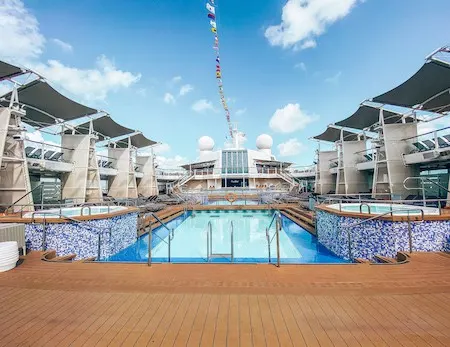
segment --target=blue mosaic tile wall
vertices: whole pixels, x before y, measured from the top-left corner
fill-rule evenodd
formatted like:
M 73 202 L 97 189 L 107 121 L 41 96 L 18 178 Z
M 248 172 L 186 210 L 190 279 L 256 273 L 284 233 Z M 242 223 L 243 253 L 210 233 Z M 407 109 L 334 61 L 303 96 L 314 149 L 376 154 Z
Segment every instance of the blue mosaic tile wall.
M 99 238 L 101 259 L 106 258 L 118 252 L 127 247 L 136 241 L 137 221 L 138 216 L 137 213 L 130 213 L 106 219 L 92 220 L 85 223 L 57 223 L 53 224 L 49 223 L 46 226 L 46 249 L 51 249 L 56 251 L 58 256 L 62 256 L 70 254 L 77 254 L 76 259 L 80 259 L 98 256 Z M 30 224 L 25 224 L 25 232 L 27 249 L 34 250 L 43 250 L 43 224 L 38 223 Z
M 319 242 L 336 254 L 345 259 L 349 260 L 349 242 L 348 233 L 350 233 L 351 239 L 352 258 L 356 258 L 373 259 L 374 255 L 378 255 L 390 257 L 395 257 L 398 251 L 409 251 L 409 243 L 408 222 L 395 222 L 383 220 L 377 220 L 369 221 L 351 229 L 347 228 L 341 228 L 342 225 L 347 225 L 356 223 L 364 219 L 346 217 L 340 216 L 323 211 L 317 210 L 317 231 Z M 412 247 L 413 251 L 450 251 L 450 221 L 433 221 L 411 222 Z

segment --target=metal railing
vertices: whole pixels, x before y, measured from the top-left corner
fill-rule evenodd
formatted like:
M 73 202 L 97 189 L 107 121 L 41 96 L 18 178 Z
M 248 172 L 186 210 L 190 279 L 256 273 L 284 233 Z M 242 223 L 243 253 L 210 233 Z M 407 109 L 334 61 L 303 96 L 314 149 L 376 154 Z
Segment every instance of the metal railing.
M 29 191 L 25 193 L 25 194 L 15 201 L 5 209 L 5 214 L 8 214 L 8 210 L 13 207 L 16 206 L 17 203 L 39 188 L 43 189 L 43 184 L 41 183 Z M 22 212 L 24 207 L 29 205 L 25 205 L 21 207 L 20 212 L 21 214 Z M 29 206 L 33 206 L 34 208 L 34 204 Z M 41 193 L 42 195 L 42 192 Z
M 225 258 L 230 257 L 230 262 L 233 263 L 234 261 L 234 222 L 230 221 L 229 227 L 230 233 L 230 253 L 213 253 L 212 229 L 212 224 L 210 220 L 207 225 L 206 233 L 207 245 L 207 262 L 211 262 L 211 259 L 216 258 Z
M 431 178 L 418 176 L 419 177 L 407 177 L 403 182 L 403 187 L 408 190 L 421 190 L 422 192 L 422 196 L 423 206 L 426 206 L 426 202 L 425 191 L 426 191 L 424 182 L 427 181 L 427 182 L 435 185 L 439 188 L 442 189 L 448 193 L 450 193 L 450 192 L 447 188 L 443 186 L 438 183 L 434 182 Z M 420 180 L 421 182 L 421 187 L 409 187 L 405 184 L 410 180 Z
M 40 212 L 33 212 L 31 218 L 31 223 L 36 223 L 36 218 L 35 213 L 41 215 L 37 218 L 41 218 L 43 227 L 42 232 L 43 232 L 42 243 L 42 250 L 45 251 L 47 250 L 47 219 L 46 215 L 52 215 L 53 219 L 55 215 L 59 218 L 65 219 L 89 229 L 96 229 L 103 232 L 98 234 L 97 259 L 100 260 L 101 256 L 101 248 L 102 234 L 104 231 L 108 231 L 110 238 L 112 234 L 111 227 L 108 228 L 96 226 L 88 223 L 85 221 L 80 221 L 69 216 L 59 213 L 38 211 Z
M 153 236 L 155 236 L 168 245 L 168 262 L 171 263 L 171 243 L 174 237 L 174 228 L 169 228 L 155 213 L 149 212 L 140 217 L 144 224 L 144 230 L 145 228 L 145 221 L 147 217 L 154 217 L 157 222 L 159 222 L 161 227 L 165 228 L 168 232 L 168 236 L 167 241 L 158 235 L 153 233 L 152 223 L 149 219 L 148 229 L 149 227 L 148 234 L 148 266 L 151 266 L 152 260 L 152 256 L 151 252 L 152 248 L 151 245 Z
M 270 264 L 271 262 L 271 245 L 274 238 L 276 238 L 277 261 L 276 267 L 280 267 L 280 249 L 279 236 L 279 232 L 281 229 L 281 215 L 279 211 L 275 211 L 272 217 L 271 221 L 269 225 L 266 229 L 266 238 L 268 246 L 268 259 Z M 276 226 L 274 235 L 271 238 L 269 232 L 275 220 Z
M 414 212 L 420 211 L 421 215 L 419 222 L 424 222 L 424 213 L 423 209 L 418 208 L 416 209 L 410 209 L 406 210 L 404 209 L 392 210 L 358 222 L 350 224 L 345 224 L 340 226 L 340 232 L 343 228 L 347 230 L 348 250 L 348 254 L 349 260 L 353 261 L 352 250 L 352 241 L 350 229 L 366 223 L 380 218 L 389 215 L 393 216 L 395 212 L 408 212 L 407 217 L 408 228 L 409 248 L 409 252 L 412 253 L 413 245 L 411 223 L 411 217 L 410 212 L 416 211 Z
M 326 205 L 333 204 L 337 204 L 340 212 L 342 212 L 342 205 L 348 203 L 359 203 L 388 204 L 393 208 L 396 206 L 405 205 L 414 205 L 418 202 L 423 204 L 423 200 L 427 204 L 423 207 L 430 207 L 438 209 L 438 215 L 442 215 L 442 206 L 450 204 L 450 199 L 435 199 L 407 200 L 401 199 L 397 200 L 385 199 L 381 199 L 375 200 L 370 198 L 371 194 L 348 194 L 344 197 L 334 196 L 318 196 L 316 199 L 317 204 L 322 204 Z M 387 194 L 379 193 L 374 195 L 385 196 Z M 365 199 L 364 196 L 368 196 Z M 430 205 L 432 204 L 436 206 Z M 356 198 L 349 198 L 354 197 Z

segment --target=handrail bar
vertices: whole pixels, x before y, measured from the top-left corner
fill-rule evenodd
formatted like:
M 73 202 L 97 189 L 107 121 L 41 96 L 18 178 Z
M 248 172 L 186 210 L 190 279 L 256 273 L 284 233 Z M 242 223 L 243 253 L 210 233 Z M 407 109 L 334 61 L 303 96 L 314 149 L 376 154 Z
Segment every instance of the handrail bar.
M 279 216 L 280 212 L 279 211 L 275 211 L 273 214 L 271 221 L 268 227 L 266 228 L 269 229 L 270 229 L 276 217 Z M 273 197 L 272 200 L 274 200 Z
M 231 263 L 233 263 L 234 259 L 234 223 L 232 219 L 230 222 L 230 238 L 231 256 Z
M 364 220 L 359 222 L 348 225 L 340 225 L 340 232 L 344 227 L 346 229 L 348 242 L 348 254 L 349 260 L 352 260 L 352 240 L 350 230 L 354 227 L 382 217 L 389 214 L 391 214 L 392 217 L 394 212 L 408 212 L 407 218 L 408 228 L 409 240 L 409 244 L 410 252 L 412 252 L 412 232 L 410 223 L 411 221 L 409 212 L 414 211 L 421 211 L 421 219 L 420 223 L 424 221 L 424 213 L 423 209 L 418 208 L 414 209 L 405 210 L 401 209 L 397 210 L 392 210 Z
M 280 267 L 280 260 L 279 239 L 279 232 L 281 229 L 281 215 L 279 211 L 275 211 L 272 218 L 271 222 L 267 228 L 266 229 L 266 236 L 268 247 L 268 255 L 269 263 L 271 263 L 271 251 L 270 247 L 274 237 L 276 237 L 277 243 L 277 267 Z M 276 230 L 273 236 L 270 239 L 269 231 L 272 225 L 274 220 L 276 220 Z
M 443 186 L 438 183 L 434 182 L 431 178 L 427 177 L 424 177 L 419 176 L 415 177 L 407 177 L 403 182 L 404 188 L 410 190 L 417 189 L 421 189 L 423 188 L 406 187 L 406 182 L 410 179 L 416 179 L 425 180 L 435 185 L 444 190 L 448 193 L 450 193 L 450 190 Z
M 43 183 L 41 181 L 41 183 L 26 193 L 18 199 L 15 201 L 5 209 L 5 214 L 7 214 L 7 212 L 11 207 L 15 206 L 15 204 L 27 196 L 31 193 L 38 188 L 42 188 L 43 187 Z M 30 206 L 34 206 L 34 204 L 30 204 Z M 22 209 L 20 210 L 23 210 L 23 206 Z M 27 206 L 29 205 L 24 205 Z M 20 206 L 22 206 L 21 204 Z
M 443 128 L 430 131 L 422 134 L 418 134 L 418 135 L 406 138 L 401 139 L 401 141 L 404 141 L 417 138 L 422 136 L 436 133 L 441 131 L 444 130 L 450 129 L 450 126 L 448 126 Z
M 153 216 L 160 224 L 162 226 L 167 230 L 170 232 L 172 232 L 172 230 L 162 221 L 161 220 L 157 215 L 152 212 L 147 212 L 149 213 L 145 213 L 141 218 L 145 219 L 148 216 Z
M 109 235 L 111 238 L 112 232 L 111 227 L 107 228 L 89 224 L 87 221 L 81 221 L 65 215 L 59 212 L 58 217 L 63 218 L 75 223 L 80 224 L 85 227 L 96 229 L 102 231 L 102 233 L 98 233 L 97 259 L 100 260 L 101 252 L 101 239 L 103 231 L 109 231 Z M 43 229 L 42 248 L 45 252 L 46 248 L 46 229 L 47 219 L 45 215 L 49 214 L 52 215 L 56 214 L 53 212 L 43 212 L 41 211 L 39 212 L 36 211 L 32 213 L 32 223 L 35 223 L 35 214 L 38 213 L 43 215 Z
M 392 217 L 395 212 L 408 212 L 407 218 L 408 217 L 412 216 L 408 213 L 414 211 L 420 211 L 421 213 L 421 221 L 424 221 L 424 213 L 423 209 L 417 208 L 415 209 L 407 209 L 409 210 L 401 209 L 393 210 L 380 214 L 377 215 L 356 223 L 344 225 L 341 225 L 341 227 L 348 228 L 354 227 L 365 223 L 382 217 L 390 214 Z

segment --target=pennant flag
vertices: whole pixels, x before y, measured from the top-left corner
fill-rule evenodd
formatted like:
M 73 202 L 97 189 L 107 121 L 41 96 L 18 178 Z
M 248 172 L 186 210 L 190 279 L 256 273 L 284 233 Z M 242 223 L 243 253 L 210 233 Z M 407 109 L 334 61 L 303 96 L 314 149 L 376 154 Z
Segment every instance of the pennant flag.
M 208 13 L 208 18 L 212 20 L 215 20 L 216 18 L 214 14 L 210 13 Z
M 206 5 L 207 10 L 213 14 L 215 15 L 215 7 L 208 3 Z
M 210 21 L 210 25 L 214 28 L 216 28 L 216 22 L 212 20 Z
M 211 28 L 211 30 L 215 35 L 217 32 L 216 28 Z

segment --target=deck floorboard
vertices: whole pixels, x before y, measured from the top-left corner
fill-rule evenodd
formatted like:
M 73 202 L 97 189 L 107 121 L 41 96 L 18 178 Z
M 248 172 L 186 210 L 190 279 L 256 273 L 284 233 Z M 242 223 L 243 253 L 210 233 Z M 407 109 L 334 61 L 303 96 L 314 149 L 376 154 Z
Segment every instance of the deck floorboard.
M 217 264 L 154 264 L 151 268 L 143 264 L 73 263 L 44 262 L 40 260 L 40 253 L 30 253 L 15 270 L 0 273 L 0 346 L 259 346 L 450 346 L 450 256 L 442 253 L 412 253 L 409 263 L 398 265 L 339 264 L 335 265 L 283 265 L 279 268 L 264 264 L 225 265 Z

